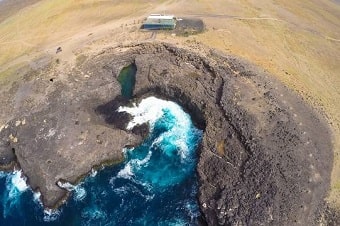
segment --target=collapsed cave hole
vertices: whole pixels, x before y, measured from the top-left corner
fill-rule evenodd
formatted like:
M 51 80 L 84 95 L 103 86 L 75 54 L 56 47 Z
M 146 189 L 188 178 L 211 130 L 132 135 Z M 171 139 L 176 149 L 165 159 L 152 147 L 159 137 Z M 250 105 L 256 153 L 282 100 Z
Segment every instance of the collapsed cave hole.
M 135 85 L 136 80 L 137 66 L 134 64 L 136 63 L 133 63 L 129 65 L 124 67 L 120 72 L 117 79 L 121 86 L 121 95 L 126 98 L 129 99 L 133 96 L 133 93 Z
M 142 102 L 150 97 L 156 97 L 156 98 L 173 102 L 180 106 L 183 111 L 189 115 L 192 125 L 204 133 L 206 126 L 206 122 L 204 112 L 204 104 L 193 101 L 190 96 L 175 85 L 171 87 L 167 87 L 150 85 L 141 89 L 135 90 L 136 77 L 137 69 L 136 65 L 133 63 L 122 69 L 116 78 L 121 87 L 121 95 L 116 96 L 115 98 L 108 102 L 98 106 L 94 109 L 97 114 L 102 117 L 106 124 L 115 128 L 127 131 L 127 126 L 133 117 L 126 112 L 118 111 L 118 107 L 133 107 L 132 103 L 143 106 Z M 144 149 L 149 146 L 154 148 L 158 145 L 153 145 L 153 140 L 157 133 L 162 134 L 165 124 L 174 120 L 171 112 L 167 110 L 164 115 L 170 116 L 171 120 L 167 119 L 158 124 L 153 125 L 153 129 L 150 130 L 150 126 L 147 122 L 136 126 L 129 132 L 143 136 L 143 142 L 137 146 L 124 148 L 137 148 L 132 152 L 129 151 L 125 161 L 130 162 L 130 158 L 136 155 L 143 160 L 148 159 L 147 155 L 141 158 L 142 154 L 148 153 Z M 187 190 L 190 194 L 194 194 L 193 189 L 197 188 L 191 186 L 191 181 L 194 185 L 197 179 L 195 176 L 196 165 L 187 164 L 185 166 L 191 166 L 190 170 L 191 180 L 187 180 L 181 189 L 182 191 Z M 196 157 L 192 157 L 194 160 L 202 149 L 201 140 L 196 143 L 191 144 L 190 147 L 197 150 Z M 196 195 L 190 198 L 194 207 L 198 201 Z M 153 168 L 157 166 L 161 160 L 157 160 L 149 164 Z M 145 168 L 141 168 L 145 170 L 141 175 L 153 175 Z M 176 136 L 181 135 L 181 139 L 185 137 L 181 131 L 173 135 Z M 183 121 L 184 125 L 187 125 L 186 120 L 180 117 Z M 190 136 L 194 136 L 195 132 L 189 132 Z M 172 145 L 176 144 L 171 136 Z M 180 168 L 181 172 L 184 169 L 189 172 L 187 168 Z M 151 170 L 158 173 L 162 170 Z M 182 124 L 181 122 L 176 122 L 177 126 Z M 124 172 L 125 166 L 119 171 Z M 197 220 L 204 222 L 203 218 Z M 169 143 L 165 146 L 169 149 Z M 179 183 L 174 187 L 182 185 Z M 154 153 L 164 153 L 159 151 Z M 154 105 L 158 106 L 157 101 Z M 172 171 L 176 172 L 175 167 Z M 149 156 L 158 156 L 157 154 Z M 154 157 L 150 158 L 152 162 Z M 162 199 L 169 196 L 164 196 Z M 130 183 L 125 181 L 128 185 Z M 181 150 L 177 148 L 175 150 Z M 175 151 L 172 153 L 178 153 Z M 170 192 L 171 194 L 176 192 Z M 139 175 L 137 171 L 137 176 Z
M 130 116 L 125 113 L 119 113 L 115 111 L 121 106 L 124 106 L 131 103 L 130 101 L 133 97 L 134 102 L 140 102 L 144 98 L 150 96 L 154 96 L 158 98 L 172 101 L 176 103 L 182 107 L 184 111 L 188 113 L 191 117 L 194 125 L 200 130 L 205 131 L 206 125 L 206 121 L 203 112 L 205 105 L 197 106 L 197 104 L 193 103 L 189 96 L 179 88 L 175 86 L 171 87 L 167 86 L 166 88 L 159 86 L 153 86 L 142 89 L 135 93 L 135 89 L 137 70 L 137 66 L 134 61 L 121 69 L 117 78 L 117 80 L 120 84 L 121 88 L 121 96 L 118 96 L 113 100 L 96 108 L 94 111 L 104 116 L 106 123 L 113 125 L 117 128 L 121 129 L 125 129 L 128 121 L 130 120 Z M 138 131 L 145 131 L 146 129 L 143 125 L 142 128 L 135 129 Z

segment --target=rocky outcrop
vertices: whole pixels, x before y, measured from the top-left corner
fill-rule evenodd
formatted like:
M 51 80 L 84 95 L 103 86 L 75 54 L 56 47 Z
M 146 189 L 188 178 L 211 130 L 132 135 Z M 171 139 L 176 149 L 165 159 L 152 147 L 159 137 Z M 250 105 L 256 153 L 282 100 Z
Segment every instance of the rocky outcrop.
M 1 133 L 2 141 L 0 148 L 0 155 L 16 158 L 33 187 L 39 187 L 43 194 L 45 203 L 50 204 L 58 199 L 53 191 L 63 191 L 54 184 L 59 179 L 64 179 L 72 182 L 85 173 L 93 166 L 110 159 L 117 160 L 121 158 L 120 150 L 123 146 L 137 144 L 146 129 L 141 128 L 133 133 L 123 131 L 128 120 L 128 115 L 117 114 L 114 110 L 127 101 L 120 97 L 120 89 L 116 78 L 123 67 L 134 62 L 137 67 L 136 84 L 134 92 L 134 101 L 151 94 L 172 100 L 183 106 L 190 114 L 198 127 L 204 130 L 204 136 L 199 152 L 199 161 L 197 169 L 200 185 L 198 198 L 203 216 L 208 225 L 252 225 L 269 224 L 274 225 L 315 224 L 329 186 L 332 158 L 331 135 L 327 126 L 301 99 L 273 78 L 258 69 L 239 59 L 209 50 L 199 54 L 162 43 L 145 43 L 125 47 L 108 49 L 90 58 L 64 78 L 51 83 L 41 76 L 41 81 L 31 77 L 30 83 L 21 84 L 13 92 L 19 93 L 23 86 L 30 84 L 30 92 L 34 94 L 29 106 L 22 105 L 15 112 L 15 117 Z M 28 123 L 15 127 L 16 120 L 24 118 Z M 14 134 L 18 139 L 16 143 L 9 135 Z M 91 75 L 86 78 L 80 72 Z M 40 83 L 43 89 L 37 89 Z
M 114 96 L 118 96 L 120 88 L 117 83 L 113 83 L 112 75 L 99 74 L 92 79 L 80 72 L 71 71 L 66 77 L 47 69 L 40 74 L 27 75 L 24 81 L 14 84 L 11 89 L 4 91 L 1 100 L 13 117 L 3 125 L 0 135 L 0 157 L 2 167 L 12 166 L 11 162 L 15 161 L 18 167 L 22 168 L 24 173 L 28 178 L 29 183 L 33 190 L 39 190 L 42 194 L 42 200 L 45 206 L 51 208 L 58 206 L 67 196 L 68 192 L 56 185 L 59 180 L 75 183 L 93 168 L 106 163 L 119 162 L 123 159 L 122 150 L 125 146 L 136 145 L 141 141 L 141 137 L 129 133 L 106 123 L 104 119 L 99 117 L 96 111 L 98 105 L 106 103 Z

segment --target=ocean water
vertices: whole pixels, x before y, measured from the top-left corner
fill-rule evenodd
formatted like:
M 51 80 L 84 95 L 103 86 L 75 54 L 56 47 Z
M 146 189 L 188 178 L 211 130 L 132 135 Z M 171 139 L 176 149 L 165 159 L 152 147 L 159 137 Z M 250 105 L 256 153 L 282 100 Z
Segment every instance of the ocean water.
M 197 162 L 197 155 L 196 150 L 201 140 L 202 132 L 194 127 L 189 116 L 177 104 L 152 97 L 141 100 L 140 105 L 129 108 L 122 106 L 118 111 L 124 111 L 132 115 L 133 119 L 128 125 L 128 129 L 132 129 L 136 125 L 146 123 L 150 125 L 150 132 L 148 137 L 139 147 L 123 150 L 127 159 L 121 164 L 94 171 L 79 184 L 75 185 L 68 183 L 59 183 L 58 185 L 70 191 L 72 195 L 63 206 L 56 210 L 44 210 L 40 202 L 40 193 L 35 193 L 27 186 L 25 177 L 20 170 L 12 173 L 0 173 L 0 225 L 10 226 L 15 225 L 105 225 L 197 225 L 197 220 L 200 215 L 197 200 L 197 178 L 195 170 Z

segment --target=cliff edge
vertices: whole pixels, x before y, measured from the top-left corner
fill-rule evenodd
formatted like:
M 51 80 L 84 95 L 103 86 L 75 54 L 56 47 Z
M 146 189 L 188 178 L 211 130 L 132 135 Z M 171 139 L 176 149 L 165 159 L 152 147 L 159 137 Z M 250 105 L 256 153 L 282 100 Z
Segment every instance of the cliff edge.
M 20 82 L 4 84 L 1 93 L 1 106 L 8 106 L 0 112 L 2 117 L 7 119 L 0 132 L 0 165 L 9 167 L 15 163 L 21 167 L 33 189 L 40 189 L 44 204 L 49 207 L 55 207 L 68 193 L 55 184 L 61 179 L 75 183 L 95 166 L 108 162 L 122 161 L 122 148 L 132 145 L 137 145 L 142 140 L 143 129 L 130 132 L 124 130 L 129 117 L 115 111 L 120 105 L 124 105 L 149 95 L 154 95 L 177 102 L 191 115 L 195 124 L 205 132 L 199 152 L 199 162 L 197 168 L 199 179 L 199 202 L 204 221 L 209 225 L 296 225 L 314 225 L 320 217 L 329 185 L 333 159 L 330 130 L 324 120 L 307 105 L 298 96 L 265 72 L 236 57 L 223 54 L 211 49 L 205 49 L 202 54 L 163 43 L 144 43 L 107 49 L 93 56 L 89 56 L 67 72 L 61 74 L 52 64 L 41 70 L 25 74 Z M 136 81 L 132 99 L 128 100 L 120 96 L 120 86 L 117 78 L 121 69 L 130 64 L 135 64 L 137 68 Z

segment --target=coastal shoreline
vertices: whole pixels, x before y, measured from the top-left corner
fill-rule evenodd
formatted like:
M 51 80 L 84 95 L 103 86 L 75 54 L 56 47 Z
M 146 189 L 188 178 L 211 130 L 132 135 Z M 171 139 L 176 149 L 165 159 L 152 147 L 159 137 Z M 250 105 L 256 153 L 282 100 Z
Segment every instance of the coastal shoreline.
M 236 221 L 265 223 L 302 222 L 299 216 L 305 216 L 305 223 L 313 224 L 315 219 L 322 212 L 324 199 L 329 188 L 332 159 L 331 133 L 325 121 L 296 95 L 279 82 L 245 61 L 234 56 L 221 55 L 212 49 L 205 49 L 206 55 L 202 55 L 182 49 L 166 43 L 132 43 L 126 46 L 107 49 L 89 57 L 63 77 L 51 74 L 54 82 L 38 80 L 39 75 L 32 75 L 29 80 L 31 89 L 44 83 L 50 89 L 46 103 L 50 110 L 40 107 L 40 101 L 35 105 L 22 105 L 18 110 L 8 128 L 2 131 L 2 141 L 6 142 L 9 133 L 16 134 L 17 142 L 10 141 L 10 148 L 15 148 L 15 154 L 30 184 L 41 189 L 43 203 L 47 206 L 56 207 L 61 199 L 56 196 L 51 196 L 47 188 L 57 182 L 52 179 L 63 171 L 67 177 L 56 177 L 74 183 L 93 167 L 93 158 L 86 159 L 83 154 L 76 157 L 85 165 L 71 165 L 58 156 L 73 156 L 75 146 L 74 140 L 67 137 L 77 137 L 80 131 L 105 131 L 105 137 L 101 138 L 94 134 L 85 138 L 80 134 L 82 144 L 77 148 L 78 152 L 85 142 L 87 147 L 95 145 L 103 152 L 112 152 L 109 145 L 101 146 L 108 142 L 124 141 L 124 138 L 118 138 L 113 134 L 126 134 L 135 146 L 140 142 L 142 133 L 135 134 L 124 131 L 129 118 L 114 111 L 123 104 L 120 100 L 120 85 L 117 79 L 120 70 L 133 61 L 137 66 L 136 83 L 132 100 L 155 94 L 163 98 L 175 101 L 190 113 L 195 123 L 204 127 L 204 137 L 201 147 L 198 168 L 200 183 L 199 199 L 201 210 L 208 224 L 232 223 Z M 29 169 L 37 165 L 27 165 L 35 155 L 27 155 L 29 146 L 34 149 L 29 152 L 34 153 L 35 145 L 30 143 L 35 140 L 49 137 L 61 139 L 58 143 L 40 143 L 49 151 L 46 159 L 41 155 L 38 160 L 40 169 L 50 170 L 48 159 L 53 163 L 64 168 L 56 167 L 50 172 L 43 173 L 51 185 L 41 183 L 42 176 Z M 30 131 L 37 126 L 38 115 L 48 116 L 52 121 L 44 126 L 45 135 L 38 132 L 28 134 L 23 131 Z M 226 210 L 235 208 L 235 202 L 241 208 L 246 208 L 250 212 L 241 216 L 238 210 L 221 216 L 221 208 Z M 26 81 L 9 90 L 8 97 L 18 96 L 11 92 L 18 92 L 27 85 Z M 18 119 L 22 117 L 21 112 L 27 112 L 24 125 L 16 126 Z M 123 142 L 120 146 L 115 144 L 118 154 L 127 143 Z M 38 101 L 44 93 L 34 93 L 34 97 Z M 301 166 L 309 164 L 313 167 L 313 172 Z M 28 112 L 27 107 L 35 109 L 34 117 Z M 69 103 L 68 108 L 57 106 L 61 103 Z M 98 166 L 104 161 L 97 158 Z M 83 90 L 93 90 L 84 95 Z M 121 49 L 128 49 L 122 55 Z M 206 48 L 197 44 L 196 48 Z M 268 203 L 265 208 L 261 202 Z M 89 139 L 92 135 L 98 139 Z M 82 151 L 91 151 L 90 147 Z M 41 74 L 47 75 L 44 69 Z M 69 127 L 72 121 L 75 126 Z M 323 137 L 318 134 L 322 130 Z M 253 205 L 257 205 L 255 213 Z M 56 130 L 51 136 L 51 130 Z

